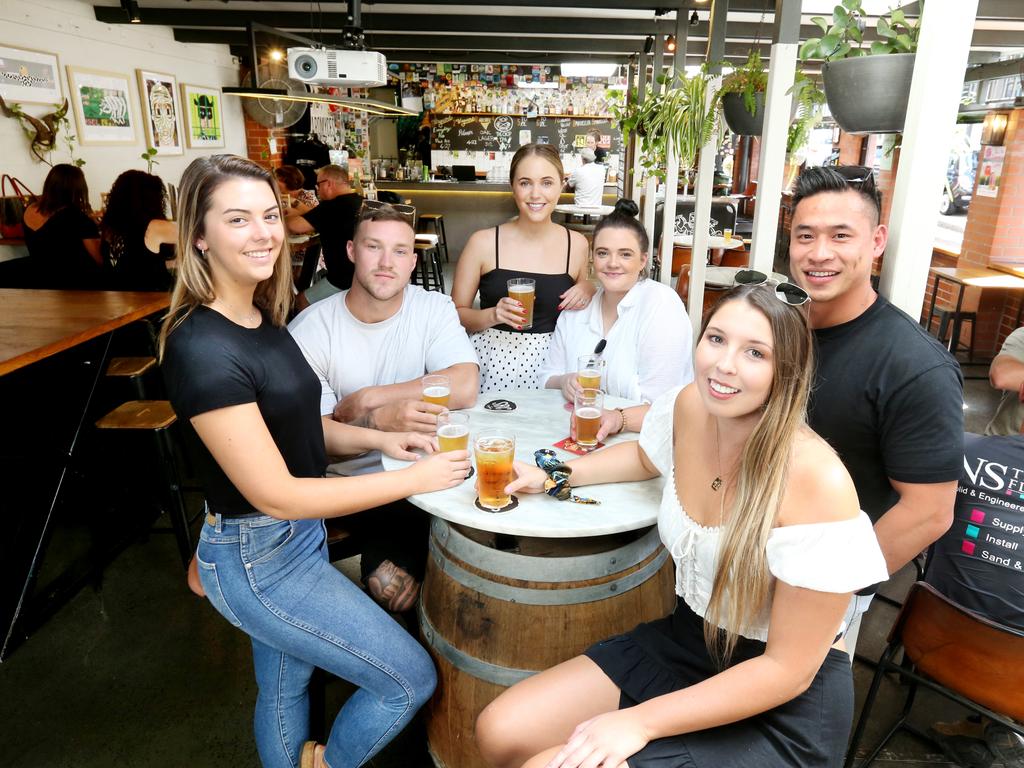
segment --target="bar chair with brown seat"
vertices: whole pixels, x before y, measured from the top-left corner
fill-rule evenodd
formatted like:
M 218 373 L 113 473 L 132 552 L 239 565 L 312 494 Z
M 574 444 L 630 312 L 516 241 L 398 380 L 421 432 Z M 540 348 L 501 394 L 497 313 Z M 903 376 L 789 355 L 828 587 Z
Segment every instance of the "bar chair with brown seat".
M 851 767 L 873 709 L 883 677 L 890 672 L 896 673 L 896 682 L 909 688 L 901 713 L 879 742 L 860 764 L 860 768 L 868 767 L 896 732 L 905 730 L 924 740 L 929 740 L 924 732 L 907 721 L 921 685 L 1022 735 L 1024 728 L 1024 632 L 1000 624 L 969 611 L 945 597 L 929 584 L 920 581 L 913 583 L 888 639 L 888 644 L 879 662 L 852 739 L 845 766 Z M 896 660 L 902 650 L 904 658 Z

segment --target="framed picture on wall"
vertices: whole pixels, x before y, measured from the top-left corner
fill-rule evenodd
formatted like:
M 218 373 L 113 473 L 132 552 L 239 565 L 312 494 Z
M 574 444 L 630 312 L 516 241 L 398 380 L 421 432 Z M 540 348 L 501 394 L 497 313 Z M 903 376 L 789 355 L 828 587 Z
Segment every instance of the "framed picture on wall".
M 58 59 L 57 55 L 41 51 L 18 48 L 0 44 L 0 96 L 8 103 L 29 103 L 60 104 L 63 100 Z
M 184 117 L 186 142 L 190 148 L 217 148 L 225 146 L 222 106 L 222 95 L 220 89 L 185 84 L 181 84 L 181 99 Z
M 130 105 L 130 82 L 128 77 L 122 74 L 85 69 L 68 65 L 67 69 L 73 109 L 78 129 L 78 142 L 84 145 L 125 145 L 134 144 L 136 140 L 135 121 Z
M 140 97 L 142 105 L 147 147 L 154 147 L 159 155 L 183 155 L 184 147 L 181 114 L 178 98 L 178 89 L 175 76 L 139 69 L 137 70 Z

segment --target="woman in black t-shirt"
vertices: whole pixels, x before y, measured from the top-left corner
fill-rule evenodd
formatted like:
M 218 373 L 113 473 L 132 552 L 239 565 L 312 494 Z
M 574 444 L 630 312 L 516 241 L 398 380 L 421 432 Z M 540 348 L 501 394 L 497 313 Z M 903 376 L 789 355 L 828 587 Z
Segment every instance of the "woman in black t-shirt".
M 356 586 L 328 563 L 322 518 L 343 515 L 388 503 L 409 495 L 451 487 L 463 481 L 470 470 L 466 452 L 438 453 L 399 471 L 348 478 L 324 478 L 328 455 L 349 455 L 377 449 L 395 457 L 413 459 L 412 447 L 433 451 L 432 439 L 413 434 L 384 433 L 320 419 L 320 384 L 283 325 L 292 297 L 290 267 L 276 186 L 266 170 L 243 158 L 218 154 L 195 160 L 181 179 L 177 282 L 160 339 L 162 363 L 172 404 L 178 416 L 197 433 L 204 449 L 199 471 L 207 496 L 208 512 L 196 556 L 201 584 L 212 604 L 230 622 L 251 636 L 258 689 L 254 733 L 262 764 L 268 768 L 353 767 L 363 764 L 399 732 L 431 694 L 436 680 L 431 659 L 417 642 Z M 325 747 L 308 742 L 308 681 L 315 665 L 359 686 L 336 719 Z
M 166 267 L 166 261 L 174 257 L 173 246 L 177 239 L 177 225 L 165 217 L 166 191 L 162 180 L 157 176 L 138 170 L 128 170 L 119 175 L 111 188 L 101 225 L 104 266 L 107 273 L 107 287 L 116 290 L 143 291 L 168 291 L 171 284 L 171 276 Z

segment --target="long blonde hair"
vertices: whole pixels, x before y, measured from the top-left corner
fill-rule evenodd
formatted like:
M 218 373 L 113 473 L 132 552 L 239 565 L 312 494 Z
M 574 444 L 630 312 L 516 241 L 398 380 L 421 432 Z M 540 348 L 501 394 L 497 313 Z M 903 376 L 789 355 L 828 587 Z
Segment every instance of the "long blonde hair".
M 159 355 L 162 360 L 167 337 L 201 304 L 207 304 L 216 299 L 209 260 L 196 244 L 198 239 L 205 236 L 204 219 L 211 207 L 213 194 L 220 185 L 232 179 L 250 179 L 267 182 L 279 207 L 282 202 L 272 173 L 250 160 L 234 155 L 220 154 L 197 158 L 187 167 L 181 179 L 178 200 L 178 239 L 176 249 L 177 275 L 168 312 L 161 327 L 158 344 Z M 271 276 L 257 285 L 253 300 L 255 305 L 268 313 L 274 326 L 284 326 L 292 300 L 291 262 L 286 239 L 282 245 Z
M 705 641 L 711 655 L 723 668 L 727 666 L 741 631 L 755 620 L 767 604 L 772 582 L 767 562 L 766 545 L 780 508 L 787 484 L 789 466 L 798 432 L 806 422 L 806 410 L 814 364 L 812 335 L 803 308 L 790 306 L 776 297 L 772 285 L 738 286 L 723 296 L 704 320 L 701 337 L 716 312 L 728 301 L 744 301 L 762 313 L 770 323 L 773 341 L 773 380 L 759 420 L 744 447 L 739 460 L 734 498 L 721 532 L 717 567 L 704 624 Z

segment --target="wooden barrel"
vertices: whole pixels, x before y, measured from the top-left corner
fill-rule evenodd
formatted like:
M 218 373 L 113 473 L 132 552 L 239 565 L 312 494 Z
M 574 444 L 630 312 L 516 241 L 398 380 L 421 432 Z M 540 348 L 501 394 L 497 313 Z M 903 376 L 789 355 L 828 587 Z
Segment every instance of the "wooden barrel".
M 675 605 L 673 564 L 653 528 L 621 535 L 580 539 L 521 539 L 466 529 L 435 518 L 432 525 L 429 557 L 419 610 L 422 633 L 438 667 L 438 688 L 427 710 L 428 739 L 434 760 L 442 768 L 486 768 L 474 742 L 474 723 L 481 710 L 509 685 L 579 654 L 593 643 L 670 613 Z

